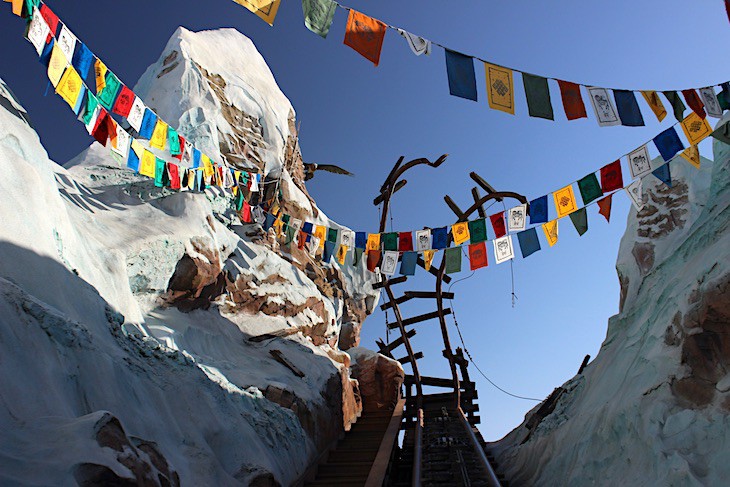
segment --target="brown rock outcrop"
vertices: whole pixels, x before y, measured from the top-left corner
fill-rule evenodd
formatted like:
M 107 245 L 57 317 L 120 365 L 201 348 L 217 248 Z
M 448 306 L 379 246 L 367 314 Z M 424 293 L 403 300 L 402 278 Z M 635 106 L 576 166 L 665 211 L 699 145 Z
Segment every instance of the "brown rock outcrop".
M 359 347 L 353 347 L 346 352 L 352 357 L 351 372 L 352 377 L 357 379 L 363 403 L 363 410 L 371 410 L 392 409 L 398 401 L 401 387 L 405 378 L 405 374 L 400 363 L 373 351 Z

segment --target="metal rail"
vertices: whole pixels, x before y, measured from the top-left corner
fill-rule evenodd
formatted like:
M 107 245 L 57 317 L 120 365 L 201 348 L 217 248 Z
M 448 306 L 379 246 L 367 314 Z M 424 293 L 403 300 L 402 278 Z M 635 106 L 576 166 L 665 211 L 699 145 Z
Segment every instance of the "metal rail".
M 458 415 L 463 427 L 466 429 L 474 450 L 477 454 L 479 461 L 486 476 L 486 481 L 490 487 L 502 487 L 497 476 L 492 468 L 482 447 L 477 438 L 462 409 L 458 408 Z

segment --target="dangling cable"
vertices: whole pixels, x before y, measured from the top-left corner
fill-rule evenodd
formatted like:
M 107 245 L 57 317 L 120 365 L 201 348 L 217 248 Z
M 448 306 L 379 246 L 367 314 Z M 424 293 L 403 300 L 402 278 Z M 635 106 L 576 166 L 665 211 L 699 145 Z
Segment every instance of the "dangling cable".
M 516 300 L 518 299 L 515 293 L 515 285 L 514 262 L 514 256 L 510 261 L 511 283 L 511 294 L 512 308 L 515 308 Z M 508 224 L 508 216 L 504 200 L 502 200 L 502 205 L 504 210 L 505 220 Z M 514 246 L 513 251 L 514 253 Z

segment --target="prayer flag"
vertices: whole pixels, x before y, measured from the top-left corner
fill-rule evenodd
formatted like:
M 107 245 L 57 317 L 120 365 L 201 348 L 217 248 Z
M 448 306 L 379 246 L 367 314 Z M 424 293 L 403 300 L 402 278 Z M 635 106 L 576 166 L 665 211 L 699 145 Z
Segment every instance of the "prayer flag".
M 82 114 L 82 120 L 86 127 L 88 133 L 91 134 L 93 129 L 96 125 L 96 120 L 100 112 L 101 107 L 98 105 L 98 101 L 95 96 L 89 93 L 86 99 L 86 104 L 84 110 Z
M 555 245 L 558 240 L 558 220 L 556 219 L 543 224 L 542 227 L 545 235 L 548 242 L 551 247 Z
M 682 128 L 686 137 L 691 145 L 696 145 L 710 135 L 713 130 L 706 118 L 702 118 L 693 112 L 688 115 L 681 123 Z
M 600 127 L 620 125 L 621 121 L 618 116 L 616 108 L 610 98 L 606 89 L 597 87 L 587 87 L 589 96 L 598 123 Z
M 349 248 L 352 248 L 354 243 L 353 241 L 354 239 L 353 232 L 349 230 L 343 229 L 340 233 L 340 245 L 343 245 Z
M 139 134 L 141 138 L 146 139 L 151 139 L 153 135 L 157 122 L 158 118 L 154 112 L 147 108 L 144 113 L 144 115 L 141 126 L 139 130 Z
M 721 109 L 725 110 L 730 109 L 730 82 L 727 82 L 720 85 L 722 89 L 720 93 L 717 96 L 718 102 L 721 108 Z
M 51 55 L 52 57 L 53 48 L 55 45 L 55 39 L 51 38 L 50 42 L 45 45 L 41 54 L 39 58 L 40 63 L 47 68 L 49 66 Z
M 297 238 L 297 246 L 299 250 L 304 250 L 306 245 L 307 239 L 307 235 L 304 231 L 300 230 L 298 233 Z
M 381 272 L 386 275 L 393 275 L 396 271 L 399 254 L 397 251 L 384 251 L 383 254 L 383 259 L 381 265 Z
M 664 184 L 671 188 L 672 187 L 671 172 L 670 174 L 669 162 L 656 168 L 652 173 L 656 177 Z
M 448 231 L 447 227 L 441 227 L 432 229 L 432 249 L 445 249 L 448 245 Z
M 413 238 L 411 232 L 400 232 L 398 235 L 398 250 L 402 252 L 407 251 L 413 251 Z
M 108 110 L 111 110 L 122 86 L 121 82 L 118 79 L 111 71 L 107 71 L 105 79 L 105 87 L 97 95 L 101 104 Z
M 588 205 L 592 201 L 602 196 L 603 192 L 596 176 L 595 173 L 591 173 L 578 181 L 578 186 L 584 205 Z
M 633 92 L 628 90 L 613 90 L 618 113 L 622 125 L 627 126 L 644 126 L 644 120 Z
M 470 221 L 468 223 L 470 238 L 470 242 L 473 244 L 486 241 L 487 239 L 487 232 L 485 218 L 481 218 L 476 220 Z
M 612 205 L 612 193 L 597 202 L 599 209 L 599 213 L 604 216 L 607 222 L 610 222 L 611 209 Z
M 470 239 L 468 223 L 466 222 L 458 222 L 452 226 L 452 234 L 455 245 L 459 245 L 466 241 Z
M 511 208 L 508 212 L 508 228 L 510 232 L 520 231 L 524 230 L 526 226 L 527 206 L 525 203 L 516 207 Z
M 601 181 L 601 186 L 603 193 L 606 193 L 620 189 L 623 187 L 622 169 L 621 167 L 620 160 L 617 160 L 603 167 L 600 169 Z
M 63 74 L 68 63 L 59 47 L 55 43 L 52 49 L 47 71 L 48 77 L 54 89 L 58 84 Z
M 339 232 L 337 228 L 328 228 L 327 237 L 327 241 L 334 243 L 338 242 L 337 241 L 338 234 Z
M 461 247 L 460 246 L 456 247 L 448 248 L 445 251 L 444 258 L 446 262 L 445 267 L 445 273 L 448 274 L 457 273 L 461 271 L 462 251 Z
M 65 57 L 69 64 L 72 61 L 75 48 L 76 40 L 75 36 L 69 30 L 66 25 L 62 25 L 61 30 L 58 36 L 57 44 L 61 50 Z
M 486 78 L 488 101 L 490 108 L 502 111 L 507 113 L 514 114 L 514 94 L 513 71 L 510 69 L 484 62 Z
M 336 259 L 340 265 L 344 265 L 347 253 L 348 246 L 340 244 L 338 248 Z
M 662 92 L 672 106 L 674 115 L 677 121 L 681 122 L 684 118 L 684 111 L 686 108 L 679 95 L 676 91 L 664 91 Z
M 94 57 L 92 53 L 86 45 L 79 41 L 77 41 L 75 51 L 73 55 L 72 63 L 82 79 L 86 79 L 93 62 Z
M 130 141 L 131 137 L 128 132 L 122 128 L 119 124 L 115 124 L 115 138 L 113 138 L 111 150 L 120 156 L 121 160 L 125 160 L 127 157 L 127 153 L 129 149 Z
M 413 251 L 407 251 L 409 252 L 404 252 L 401 258 L 400 274 L 410 276 L 415 275 L 415 273 L 418 257 L 418 253 Z
M 653 140 L 664 161 L 670 161 L 676 154 L 684 149 L 684 147 L 674 127 L 670 127 L 670 128 L 657 135 Z M 692 143 L 691 138 L 690 141 Z
M 517 234 L 518 240 L 523 258 L 525 258 L 541 249 L 537 233 L 535 228 L 530 228 Z
M 79 115 L 82 107 L 84 105 L 84 101 L 88 90 L 86 88 L 82 83 L 81 85 L 81 89 L 75 105 L 74 104 L 73 110 L 74 114 Z
M 97 58 L 94 64 L 95 75 L 96 85 L 96 89 L 97 95 L 105 88 L 106 84 L 106 80 L 107 68 L 105 64 L 101 60 Z
M 405 38 L 405 39 L 412 51 L 416 56 L 423 54 L 430 55 L 431 51 L 431 41 L 425 39 L 421 37 L 399 28 L 395 30 L 397 30 L 401 36 Z
M 147 150 L 144 150 L 139 171 L 139 173 L 143 175 L 151 178 L 155 178 L 156 163 L 156 159 L 153 153 Z
M 641 93 L 647 103 L 657 118 L 660 123 L 666 116 L 667 112 L 661 100 L 658 95 L 655 91 L 641 91 Z
M 325 241 L 327 242 L 324 242 L 324 250 L 322 260 L 325 263 L 330 263 L 331 258 L 335 250 L 335 243 L 329 241 Z
M 556 210 L 559 219 L 578 209 L 572 185 L 569 185 L 553 193 Z
M 51 36 L 55 36 L 58 30 L 59 20 L 55 13 L 44 3 L 40 7 L 40 11 L 41 15 L 44 19 L 49 28 Z
M 494 247 L 495 259 L 496 264 L 500 264 L 506 261 L 514 258 L 514 253 L 512 241 L 512 237 L 509 235 L 496 239 L 493 243 Z
M 475 73 L 474 69 L 473 58 L 465 55 L 458 52 L 445 49 L 447 73 L 450 93 L 451 95 L 471 100 L 477 101 L 477 94 Z
M 367 246 L 367 233 L 365 232 L 356 232 L 355 243 L 355 248 L 358 249 L 365 249 Z
M 529 114 L 531 117 L 535 117 L 554 120 L 554 116 L 550 98 L 548 83 L 546 78 L 526 73 L 522 73 L 523 83 L 527 101 Z
M 93 129 L 91 134 L 94 138 L 96 140 L 103 145 L 106 145 L 107 140 L 110 134 L 108 120 L 111 120 L 107 111 L 100 107 L 100 111 L 98 115 Z
M 164 185 L 163 179 L 166 172 L 166 163 L 162 158 L 157 157 L 155 163 L 155 174 L 154 179 L 155 177 L 154 183 L 156 187 L 163 187 Z
M 348 18 L 344 43 L 372 62 L 376 66 L 378 66 L 381 51 L 386 29 L 386 25 L 378 20 L 351 9 Z
M 683 94 L 688 105 L 693 112 L 698 115 L 701 119 L 705 119 L 707 115 L 705 111 L 704 104 L 697 93 L 695 89 L 688 89 L 682 90 L 682 94 Z
M 640 211 L 643 207 L 642 179 L 637 179 L 628 186 L 625 189 L 637 211 Z
M 39 57 L 42 52 L 50 33 L 50 29 L 41 14 L 39 16 L 37 9 L 33 9 L 36 13 L 29 25 L 28 30 L 27 37 L 34 47 Z
M 23 0 L 4 0 L 7 2 L 12 2 L 11 5 L 12 9 L 12 13 L 18 16 L 22 16 L 23 2 Z
M 276 217 L 270 213 L 266 213 L 265 221 L 263 227 L 266 231 L 273 226 L 276 220 Z
M 302 0 L 302 7 L 305 20 L 305 26 L 311 31 L 326 39 L 332 24 L 337 5 L 333 0 Z
M 707 87 L 703 88 L 700 88 L 699 91 L 701 97 L 708 115 L 715 118 L 721 118 L 723 111 L 720 105 L 717 97 L 714 90 L 714 87 Z
M 539 198 L 532 200 L 529 205 L 530 209 L 530 222 L 531 224 L 548 222 L 547 194 Z
M 699 149 L 697 145 L 692 145 L 683 151 L 680 155 L 691 164 L 698 169 L 700 169 L 700 160 L 701 162 L 700 156 Z
M 628 159 L 630 171 L 633 180 L 646 174 L 651 170 L 649 153 L 647 145 L 644 145 L 628 154 Z
M 389 233 L 384 233 L 381 235 L 382 249 L 385 251 L 394 251 L 398 250 L 398 234 L 395 232 L 391 232 Z
M 135 172 L 139 172 L 140 166 L 140 159 L 142 154 L 144 150 L 141 144 L 137 140 L 133 139 L 131 142 L 131 150 L 128 152 L 127 167 Z
M 154 131 L 150 140 L 150 146 L 164 151 L 167 140 L 168 125 L 160 119 L 157 119 L 156 125 Z
M 363 254 L 365 249 L 361 248 L 356 248 L 354 249 L 353 262 L 353 266 L 358 267 L 362 259 Z
M 212 162 L 208 156 L 202 153 L 201 158 L 203 164 L 204 172 L 207 178 L 215 174 L 215 170 Z M 163 144 L 164 144 L 164 139 L 162 140 Z
M 122 85 L 121 90 L 116 100 L 112 111 L 117 114 L 121 116 L 126 118 L 129 114 L 131 110 L 135 97 L 134 92 L 126 86 Z
M 375 272 L 375 271 L 379 264 L 381 259 L 381 252 L 378 250 L 367 250 L 367 269 L 371 272 Z
M 507 233 L 505 221 L 504 216 L 504 211 L 499 213 L 495 214 L 489 216 L 496 238 L 503 237 Z
M 427 272 L 430 270 L 433 260 L 434 257 L 437 250 L 433 249 L 435 250 L 425 250 L 423 253 L 424 264 L 424 268 Z
M 170 154 L 174 156 L 180 155 L 181 153 L 180 137 L 176 130 L 168 125 L 166 135 Z
M 423 251 L 431 249 L 431 233 L 429 229 L 425 229 L 416 231 L 416 249 L 419 251 Z
M 145 113 L 145 106 L 141 99 L 133 94 L 132 95 L 133 100 L 129 112 L 126 116 L 127 120 L 131 127 L 139 133 L 141 128 Z M 121 94 L 120 97 L 121 100 Z
M 282 0 L 232 0 L 236 3 L 243 6 L 247 9 L 252 12 L 272 27 L 281 1 Z
M 177 190 L 181 189 L 180 181 L 179 166 L 172 163 L 167 163 L 168 176 L 170 180 L 170 185 L 171 189 Z
M 570 82 L 558 80 L 563 104 L 567 119 L 572 120 L 583 118 L 587 118 L 587 114 L 580 90 L 580 85 Z
M 196 168 L 200 167 L 202 159 L 202 153 L 197 148 L 193 147 L 193 157 L 192 168 Z M 241 171 L 236 171 L 235 174 L 236 185 L 240 182 L 241 176 Z
M 83 87 L 81 78 L 74 68 L 72 66 L 68 66 L 56 87 L 56 92 L 73 108 L 75 107 L 79 96 Z
M 588 228 L 587 213 L 586 208 L 581 208 L 574 212 L 569 215 L 572 222 L 580 237 L 587 232 Z
M 313 224 L 309 222 L 305 222 L 302 227 L 302 231 L 306 234 L 306 241 L 308 242 L 310 241 L 313 234 Z
M 367 250 L 370 251 L 376 251 L 380 250 L 380 239 L 381 235 L 377 233 L 375 234 L 368 234 L 367 246 Z
M 482 241 L 481 242 L 470 244 L 468 248 L 470 264 L 470 270 L 474 271 L 480 268 L 488 266 L 488 259 L 486 247 L 486 242 Z

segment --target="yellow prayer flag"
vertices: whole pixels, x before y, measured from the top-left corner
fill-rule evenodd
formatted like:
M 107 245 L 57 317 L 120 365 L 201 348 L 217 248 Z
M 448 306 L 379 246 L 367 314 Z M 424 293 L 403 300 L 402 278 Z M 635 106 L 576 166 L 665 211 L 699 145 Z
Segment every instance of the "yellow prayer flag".
M 558 220 L 556 219 L 543 224 L 542 223 L 542 227 L 548 242 L 551 247 L 555 245 L 558 240 Z
M 131 148 L 139 159 L 141 160 L 142 157 L 144 153 L 144 148 L 140 142 L 136 139 L 132 139 L 131 144 Z
M 220 170 L 219 171 L 219 166 L 215 166 L 214 175 L 215 173 L 215 185 L 221 187 L 223 187 L 223 183 Z
M 432 262 L 437 251 L 438 250 L 432 249 L 430 250 L 426 250 L 423 252 L 424 264 L 424 268 L 427 272 L 430 270 Z
M 667 112 L 663 104 L 658 95 L 655 91 L 641 91 L 642 95 L 653 112 L 657 118 L 660 122 L 667 116 Z
M 337 257 L 336 255 L 337 260 L 340 265 L 344 265 L 348 247 L 344 245 L 340 245 L 337 252 Z
M 459 245 L 466 241 L 470 239 L 470 235 L 468 226 L 468 222 L 460 222 L 452 225 L 452 233 L 455 245 Z
M 486 80 L 488 99 L 490 108 L 509 113 L 514 115 L 514 95 L 513 74 L 512 70 L 491 64 L 485 62 Z
M 319 225 L 315 226 L 314 234 L 319 240 L 319 247 L 320 249 L 324 249 L 324 245 L 325 243 L 327 230 L 325 226 L 322 226 Z
M 62 51 L 57 44 L 54 44 L 48 66 L 48 78 L 55 89 L 63 75 L 68 62 Z
M 686 137 L 691 145 L 696 145 L 712 133 L 712 128 L 707 120 L 700 117 L 694 112 L 691 112 L 681 123 L 682 128 Z
M 96 85 L 97 94 L 101 92 L 106 86 L 105 77 L 107 72 L 107 68 L 101 60 L 97 58 L 94 66 Z
M 140 165 L 139 173 L 146 176 L 153 178 L 155 177 L 156 167 L 156 158 L 154 154 L 147 150 L 144 150 Z
M 164 151 L 167 140 L 168 125 L 164 122 L 158 118 L 152 136 L 150 140 L 150 146 Z
M 367 251 L 379 251 L 380 249 L 380 235 L 381 234 L 378 233 L 374 234 L 368 234 L 368 238 L 366 248 Z
M 213 175 L 215 171 L 212 163 L 210 159 L 206 154 L 202 154 L 201 159 L 203 163 L 203 167 L 205 172 L 205 177 L 209 177 Z
M 4 0 L 7 1 L 12 1 L 12 11 L 15 15 L 20 16 L 22 16 L 22 9 L 24 0 Z
M 686 149 L 679 155 L 683 158 L 698 169 L 700 169 L 700 156 L 699 149 L 697 145 L 692 145 Z
M 80 76 L 72 66 L 68 66 L 63 75 L 56 88 L 56 91 L 73 109 L 75 106 L 82 88 L 82 80 Z
M 577 210 L 578 208 L 573 189 L 572 184 L 571 184 L 553 193 L 555 205 L 558 217 L 561 218 Z
M 273 25 L 279 6 L 281 0 L 232 0 L 235 2 L 243 6 L 255 14 L 270 25 Z

